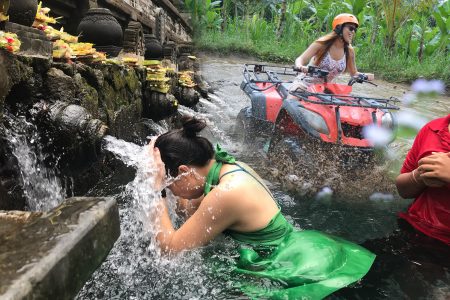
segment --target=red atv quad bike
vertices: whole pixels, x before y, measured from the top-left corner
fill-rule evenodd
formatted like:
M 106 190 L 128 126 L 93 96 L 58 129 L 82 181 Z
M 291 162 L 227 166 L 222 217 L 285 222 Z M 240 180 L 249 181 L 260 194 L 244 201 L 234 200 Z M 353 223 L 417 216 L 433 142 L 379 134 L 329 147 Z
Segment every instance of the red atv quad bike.
M 238 114 L 236 126 L 236 132 L 242 132 L 245 142 L 250 142 L 256 137 L 270 137 L 270 143 L 268 149 L 269 158 L 277 155 L 277 147 L 281 144 L 290 149 L 290 155 L 295 157 L 302 156 L 306 158 L 311 152 L 326 151 L 335 155 L 342 162 L 354 161 L 355 157 L 359 163 L 361 157 L 365 162 L 373 156 L 373 145 L 364 137 L 362 132 L 364 127 L 373 124 L 394 130 L 396 126 L 395 117 L 391 111 L 400 109 L 395 105 L 398 99 L 384 99 L 351 95 L 353 83 L 369 82 L 363 76 L 351 78 L 347 85 L 325 82 L 329 72 L 310 66 L 308 70 L 308 76 L 324 79 L 324 83 L 313 84 L 306 90 L 299 90 L 290 93 L 289 89 L 293 81 L 280 79 L 288 77 L 292 79 L 298 74 L 295 69 L 282 68 L 274 66 L 246 64 L 243 71 L 244 78 L 241 84 L 241 88 L 251 100 L 251 106 L 243 108 Z M 310 154 L 307 159 L 310 163 L 315 160 Z

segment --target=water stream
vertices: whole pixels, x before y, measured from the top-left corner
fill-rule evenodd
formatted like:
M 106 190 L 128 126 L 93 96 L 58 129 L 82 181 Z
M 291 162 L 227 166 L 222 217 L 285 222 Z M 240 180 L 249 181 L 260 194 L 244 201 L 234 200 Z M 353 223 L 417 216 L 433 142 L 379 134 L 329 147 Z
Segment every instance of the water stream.
M 40 139 L 36 126 L 26 120 L 24 116 L 20 116 L 16 117 L 9 114 L 5 114 L 8 120 L 9 126 L 6 130 L 6 136 L 12 150 L 13 154 L 17 160 L 20 171 L 21 179 L 28 210 L 33 211 L 47 211 L 55 207 L 65 199 L 65 191 L 54 170 L 48 167 L 45 163 L 46 158 L 42 151 Z
M 106 184 L 98 186 L 88 194 L 95 196 L 113 196 L 119 201 L 122 234 L 106 260 L 78 294 L 77 299 L 247 299 L 233 285 L 229 268 L 217 268 L 213 261 L 219 261 L 226 266 L 231 265 L 236 255 L 234 242 L 226 237 L 220 236 L 209 246 L 185 253 L 171 260 L 160 255 L 153 238 L 156 228 L 151 224 L 152 213 L 157 207 L 157 195 L 148 189 L 153 171 L 148 169 L 148 149 L 107 136 L 104 150 L 114 153 L 124 164 L 136 170 L 136 176 L 128 178 L 128 184 L 112 188 Z M 227 150 L 254 168 L 264 177 L 280 204 L 283 212 L 296 227 L 304 229 L 315 229 L 334 234 L 358 243 L 370 243 L 383 247 L 387 237 L 397 229 L 397 212 L 405 210 L 411 201 L 400 199 L 396 194 L 385 194 L 385 190 L 372 185 L 368 198 L 336 198 L 324 184 L 316 188 L 316 197 L 309 197 L 286 190 L 286 186 L 275 180 L 271 174 L 276 167 L 267 162 L 267 157 L 261 145 L 247 145 L 237 142 L 231 134 L 238 110 L 250 103 L 239 87 L 242 76 L 243 59 L 227 59 L 210 57 L 203 60 L 203 74 L 216 90 L 210 100 L 202 99 L 196 110 L 180 107 L 180 113 L 201 117 L 207 120 L 208 128 L 204 135 L 214 142 L 218 142 Z M 380 257 L 382 262 L 372 277 L 331 296 L 330 299 L 410 299 L 415 292 L 413 299 L 445 299 L 450 293 L 449 252 L 444 265 L 427 264 L 423 268 L 411 261 L 389 265 L 390 261 Z M 430 119 L 447 114 L 449 99 L 444 97 L 429 103 L 421 102 L 409 109 L 422 113 Z M 380 96 L 400 96 L 409 89 L 405 86 L 377 82 L 381 85 L 378 90 L 370 89 L 359 91 Z M 395 141 L 391 147 L 404 155 L 411 144 L 411 139 Z M 175 224 L 182 222 L 173 213 L 174 199 L 169 193 L 171 215 Z M 166 124 L 150 124 L 158 133 L 167 130 Z M 343 182 L 358 181 L 358 178 L 338 178 Z M 417 272 L 414 280 L 410 272 Z M 373 170 L 365 170 L 369 176 Z M 117 174 L 113 176 L 125 176 L 125 174 Z M 396 255 L 392 253 L 396 263 Z

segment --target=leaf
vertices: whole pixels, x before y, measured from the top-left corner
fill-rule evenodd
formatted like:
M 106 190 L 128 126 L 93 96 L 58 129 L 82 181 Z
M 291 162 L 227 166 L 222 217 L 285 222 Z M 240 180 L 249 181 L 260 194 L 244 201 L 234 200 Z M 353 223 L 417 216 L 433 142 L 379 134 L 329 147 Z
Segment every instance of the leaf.
M 363 10 L 365 8 L 366 2 L 365 0 L 355 0 L 353 3 L 353 12 L 355 15 L 359 15 Z
M 436 23 L 441 31 L 441 32 L 446 33 L 450 28 L 447 29 L 446 21 L 445 20 L 442 16 L 442 15 L 436 12 L 433 13 L 434 20 L 435 18 Z M 449 18 L 448 20 L 450 20 Z
M 434 36 L 431 40 L 431 41 L 426 44 L 425 47 L 425 54 L 429 56 L 433 54 L 440 45 L 441 40 L 441 36 L 440 32 L 439 32 L 434 35 Z
M 418 53 L 419 44 L 419 40 L 417 39 L 412 39 L 410 43 L 410 45 L 409 49 L 410 53 L 415 55 L 416 54 Z
M 211 3 L 210 6 L 212 8 L 220 7 L 222 3 L 222 1 L 215 1 Z

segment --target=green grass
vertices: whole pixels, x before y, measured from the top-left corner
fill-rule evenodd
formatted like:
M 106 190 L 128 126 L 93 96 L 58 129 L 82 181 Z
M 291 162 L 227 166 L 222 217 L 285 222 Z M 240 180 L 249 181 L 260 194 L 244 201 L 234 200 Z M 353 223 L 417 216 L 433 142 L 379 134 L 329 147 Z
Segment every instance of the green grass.
M 222 32 L 214 30 L 204 31 L 195 38 L 196 47 L 200 50 L 216 52 L 224 54 L 234 54 L 241 53 L 254 56 L 262 60 L 274 62 L 285 63 L 292 66 L 294 61 L 314 39 L 314 37 L 303 39 L 297 38 L 276 40 L 275 35 L 271 32 L 269 27 L 267 34 L 259 32 L 255 39 L 251 39 L 250 35 L 243 27 L 239 28 L 229 26 L 226 31 Z M 443 53 L 436 54 L 431 57 L 426 57 L 420 64 L 417 58 L 413 57 L 405 57 L 405 55 L 397 53 L 391 54 L 387 52 L 383 45 L 375 45 L 365 48 L 356 46 L 357 58 L 357 66 L 360 71 L 375 73 L 377 78 L 382 78 L 391 82 L 404 82 L 409 83 L 420 77 L 431 79 L 438 79 L 443 80 L 448 90 L 450 86 L 450 55 Z

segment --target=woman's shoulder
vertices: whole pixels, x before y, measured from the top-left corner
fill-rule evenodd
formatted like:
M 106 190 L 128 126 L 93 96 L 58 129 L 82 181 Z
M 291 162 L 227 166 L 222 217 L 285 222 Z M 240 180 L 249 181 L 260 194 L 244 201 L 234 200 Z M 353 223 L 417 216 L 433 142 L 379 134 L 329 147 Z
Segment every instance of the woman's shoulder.
M 245 163 L 237 161 L 236 164 L 230 165 L 225 165 L 223 168 L 223 172 L 221 172 L 220 182 L 215 188 L 216 192 L 225 198 L 240 199 L 245 195 L 251 194 L 251 191 L 255 191 L 255 185 L 262 181 L 262 180 L 254 170 L 249 166 Z
M 326 46 L 319 40 L 315 40 L 317 41 L 312 42 L 310 46 L 310 48 L 316 49 L 318 50 Z

